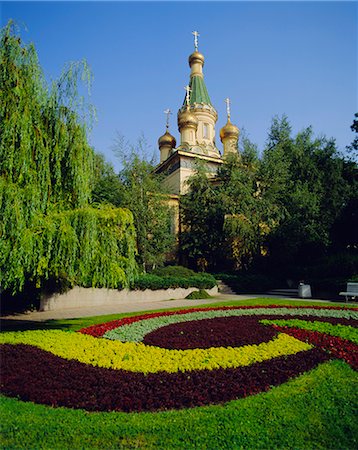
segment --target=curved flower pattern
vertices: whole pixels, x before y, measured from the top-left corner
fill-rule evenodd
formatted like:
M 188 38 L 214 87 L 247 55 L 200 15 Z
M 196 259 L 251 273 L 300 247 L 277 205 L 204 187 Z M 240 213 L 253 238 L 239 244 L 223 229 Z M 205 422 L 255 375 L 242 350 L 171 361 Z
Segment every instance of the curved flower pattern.
M 293 316 L 295 315 L 315 317 L 338 317 L 348 319 L 358 319 L 358 312 L 349 310 L 341 311 L 326 309 L 322 309 L 304 308 L 306 309 L 281 307 L 279 308 L 253 308 L 249 309 L 237 308 L 228 310 L 218 309 L 213 310 L 209 309 L 204 311 L 167 315 L 162 315 L 151 318 L 146 318 L 142 320 L 126 324 L 112 330 L 105 332 L 104 337 L 108 339 L 117 340 L 124 342 L 141 342 L 147 334 L 163 326 L 183 322 L 221 317 L 244 316 L 262 316 L 266 315 L 283 316 Z
M 281 357 L 268 361 L 234 369 L 201 370 L 188 373 L 183 372 L 169 373 L 164 372 L 146 375 L 138 373 L 111 370 L 85 365 L 75 361 L 67 361 L 34 347 L 23 345 L 4 345 L 3 354 L 3 374 L 2 391 L 5 395 L 19 397 L 24 400 L 54 406 L 62 406 L 74 408 L 81 408 L 91 411 L 154 411 L 172 408 L 184 408 L 224 402 L 269 390 L 272 386 L 276 386 L 301 373 L 314 368 L 320 363 L 328 360 L 330 356 L 317 348 L 286 357 Z
M 256 317 L 233 316 L 209 319 L 203 319 L 199 321 L 192 321 L 182 322 L 158 328 L 144 337 L 143 342 L 147 345 L 157 346 L 162 348 L 173 349 L 188 349 L 218 347 L 238 347 L 253 344 L 257 345 L 264 342 L 268 342 L 277 336 L 277 332 L 273 327 L 262 325 Z
M 239 311 L 251 310 L 263 312 L 271 313 L 273 309 L 279 308 L 287 310 L 298 309 L 299 311 L 298 316 L 307 315 L 307 310 L 322 311 L 323 316 L 324 318 L 324 311 L 329 311 L 328 316 L 333 318 L 334 317 L 344 320 L 346 318 L 356 320 L 358 320 L 358 308 L 352 308 L 328 307 L 310 306 L 302 306 L 298 307 L 292 306 L 288 306 L 282 307 L 274 305 L 269 305 L 267 306 L 257 306 L 253 307 L 249 306 L 243 306 L 237 307 L 233 306 L 204 308 L 195 308 L 173 311 L 168 311 L 153 313 L 149 313 L 141 315 L 136 315 L 117 320 L 111 321 L 103 324 L 99 324 L 84 328 L 80 330 L 81 333 L 91 335 L 95 337 L 101 337 L 107 332 L 128 324 L 158 317 L 166 317 L 174 315 L 180 315 L 197 312 L 218 311 L 230 311 L 241 310 Z
M 239 307 L 205 308 L 138 315 L 87 328 L 78 333 L 56 330 L 1 333 L 0 338 L 2 353 L 1 391 L 6 395 L 49 405 L 103 411 L 149 411 L 196 406 L 223 402 L 264 391 L 306 371 L 331 358 L 341 358 L 358 369 L 357 325 L 358 313 L 356 308 L 288 307 L 270 306 L 266 307 Z
M 233 348 L 215 347 L 207 349 L 179 350 L 170 350 L 146 345 L 142 343 L 121 343 L 103 339 L 99 340 L 89 336 L 81 335 L 77 333 L 54 330 L 46 331 L 31 331 L 20 333 L 11 333 L 1 336 L 0 342 L 11 344 L 25 344 L 32 345 L 68 360 L 73 359 L 86 364 L 111 369 L 148 373 L 187 371 L 245 366 L 280 356 L 292 354 L 310 349 L 310 345 L 285 334 L 280 334 L 270 342 Z

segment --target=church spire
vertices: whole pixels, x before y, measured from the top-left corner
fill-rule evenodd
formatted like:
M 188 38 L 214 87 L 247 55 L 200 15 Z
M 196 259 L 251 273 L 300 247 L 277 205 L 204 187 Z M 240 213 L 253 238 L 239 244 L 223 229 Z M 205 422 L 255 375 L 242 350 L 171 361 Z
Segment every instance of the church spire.
M 211 102 L 204 80 L 203 70 L 204 62 L 204 55 L 198 51 L 198 39 L 199 35 L 198 31 L 193 31 L 194 41 L 194 52 L 189 56 L 190 76 L 190 80 L 188 89 L 190 89 L 190 96 L 188 96 L 188 92 L 178 113 L 178 125 L 181 136 L 181 145 L 189 146 L 195 153 L 204 154 L 216 158 L 220 158 L 220 154 L 215 144 L 215 124 L 217 120 L 217 113 Z M 190 117 L 186 116 L 190 111 Z M 188 128 L 191 128 L 190 133 Z M 195 124 L 193 118 L 195 119 Z
M 190 83 L 189 85 L 191 89 L 190 104 L 199 103 L 207 104 L 212 106 L 210 98 L 204 81 L 203 68 L 205 60 L 203 54 L 198 51 L 198 37 L 201 35 L 196 31 L 191 32 L 194 36 L 194 51 L 189 57 L 189 65 L 191 69 L 190 78 Z M 185 106 L 185 98 L 183 104 Z
M 197 116 L 190 112 L 190 96 L 191 90 L 189 85 L 185 86 L 186 96 L 185 98 L 186 106 L 181 108 L 178 113 L 178 125 L 179 131 L 181 135 L 181 144 L 196 145 L 196 133 L 198 126 L 198 121 Z
M 220 130 L 220 138 L 224 148 L 224 157 L 231 153 L 237 154 L 238 148 L 239 128 L 232 124 L 230 119 L 231 117 L 230 103 L 230 99 L 226 98 L 225 100 L 227 112 L 227 122 L 225 126 Z
M 170 109 L 167 109 L 163 112 L 167 115 L 166 122 L 166 130 L 165 134 L 160 137 L 158 141 L 158 144 L 160 152 L 160 162 L 164 161 L 169 157 L 172 150 L 176 145 L 176 141 L 174 137 L 169 133 L 169 120 L 171 113 Z

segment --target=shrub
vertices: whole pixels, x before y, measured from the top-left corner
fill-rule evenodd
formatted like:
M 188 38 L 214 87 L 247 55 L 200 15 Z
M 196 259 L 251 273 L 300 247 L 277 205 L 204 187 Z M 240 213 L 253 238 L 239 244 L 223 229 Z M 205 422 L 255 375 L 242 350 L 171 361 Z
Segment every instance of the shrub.
M 209 289 L 213 288 L 216 284 L 216 280 L 212 275 L 208 274 L 200 274 L 187 277 L 177 276 L 161 276 L 150 274 L 146 274 L 138 277 L 131 285 L 131 289 L 138 290 L 142 290 L 149 289 L 153 290 L 175 288 L 184 288 L 195 287 L 199 289 Z
M 200 289 L 200 290 L 192 292 L 185 297 L 187 299 L 207 299 L 212 298 L 204 289 Z
M 167 266 L 165 267 L 159 268 L 152 271 L 151 273 L 158 276 L 163 277 L 173 276 L 176 277 L 189 277 L 197 275 L 194 271 L 188 268 L 181 266 Z
M 277 279 L 268 276 L 256 274 L 229 274 L 221 273 L 215 275 L 215 279 L 221 279 L 225 283 L 231 287 L 236 293 L 259 293 L 265 292 L 277 286 Z

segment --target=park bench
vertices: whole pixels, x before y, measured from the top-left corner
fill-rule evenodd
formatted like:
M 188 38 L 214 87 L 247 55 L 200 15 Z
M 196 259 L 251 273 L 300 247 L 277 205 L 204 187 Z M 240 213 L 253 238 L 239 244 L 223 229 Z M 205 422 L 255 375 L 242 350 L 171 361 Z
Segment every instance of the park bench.
M 346 302 L 348 301 L 348 297 L 350 297 L 353 299 L 355 299 L 355 297 L 358 297 L 358 282 L 348 282 L 347 285 L 346 291 L 338 293 L 340 294 L 338 295 L 344 295 L 345 297 Z

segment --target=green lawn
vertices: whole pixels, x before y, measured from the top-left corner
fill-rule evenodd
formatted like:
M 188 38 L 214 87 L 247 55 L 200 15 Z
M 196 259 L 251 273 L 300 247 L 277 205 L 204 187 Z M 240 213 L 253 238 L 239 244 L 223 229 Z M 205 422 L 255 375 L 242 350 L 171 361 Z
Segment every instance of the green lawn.
M 47 407 L 0 396 L 1 448 L 52 448 L 56 449 L 111 448 L 216 448 L 293 448 L 297 449 L 322 448 L 357 449 L 358 423 L 356 416 L 358 404 L 357 373 L 347 364 L 338 359 L 324 364 L 301 376 L 268 392 L 224 404 L 183 410 L 152 413 L 90 413 L 86 411 Z M 125 316 L 125 314 L 89 318 L 55 321 L 40 324 L 40 328 L 58 328 L 71 330 Z M 297 302 L 284 300 L 257 299 L 253 300 L 227 303 L 236 305 L 279 304 L 309 304 L 305 301 Z M 25 323 L 23 328 L 28 328 L 29 324 Z
M 132 313 L 116 314 L 70 319 L 54 320 L 50 320 L 43 322 L 34 322 L 15 320 L 1 319 L 1 331 L 19 331 L 31 329 L 59 329 L 76 331 L 82 328 L 92 325 L 106 322 L 134 315 L 164 311 L 161 309 L 154 310 Z M 262 305 L 286 305 L 305 306 L 309 305 L 322 306 L 338 306 L 343 308 L 356 306 L 356 305 L 344 303 L 320 302 L 312 302 L 301 300 L 275 299 L 268 298 L 258 298 L 254 299 L 236 301 L 220 302 L 208 304 L 198 304 L 198 307 L 242 306 L 247 305 L 253 306 Z M 178 310 L 185 308 L 172 308 L 165 311 Z

